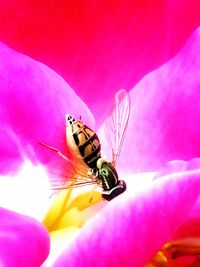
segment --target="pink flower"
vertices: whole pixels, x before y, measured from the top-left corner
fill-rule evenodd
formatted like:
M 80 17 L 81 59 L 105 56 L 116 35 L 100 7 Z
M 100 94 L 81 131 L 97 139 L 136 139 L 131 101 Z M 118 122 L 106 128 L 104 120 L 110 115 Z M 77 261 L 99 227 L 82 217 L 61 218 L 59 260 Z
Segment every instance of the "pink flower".
M 23 13 L 18 17 L 18 23 L 12 24 L 15 30 L 0 32 L 7 43 L 46 63 L 62 74 L 79 95 L 78 97 L 64 80 L 46 66 L 16 52 L 1 44 L 0 50 L 1 84 L 1 161 L 0 170 L 2 175 L 0 187 L 1 195 L 6 192 L 6 196 L 2 197 L 1 206 L 33 216 L 40 220 L 49 198 L 39 189 L 45 178 L 44 173 L 37 167 L 47 166 L 49 174 L 63 175 L 67 164 L 61 159 L 37 145 L 39 141 L 52 145 L 68 155 L 65 139 L 65 114 L 70 113 L 79 118 L 94 129 L 94 119 L 92 114 L 79 96 L 83 98 L 93 112 L 102 141 L 102 145 L 106 146 L 105 139 L 100 130 L 100 126 L 106 116 L 103 112 L 107 102 L 121 86 L 125 86 L 130 92 L 132 107 L 127 136 L 119 163 L 119 173 L 127 182 L 127 191 L 103 207 L 96 208 L 95 214 L 87 214 L 86 203 L 83 204 L 85 213 L 80 215 L 75 229 L 76 235 L 72 234 L 72 240 L 68 243 L 69 235 L 63 226 L 52 230 L 62 229 L 62 245 L 58 245 L 60 255 L 57 260 L 53 259 L 51 264 L 55 266 L 139 266 L 144 266 L 162 248 L 165 243 L 175 239 L 192 237 L 199 238 L 199 199 L 200 184 L 199 160 L 194 158 L 199 157 L 199 66 L 199 29 L 194 33 L 177 55 L 155 71 L 145 76 L 134 89 L 130 90 L 143 75 L 162 64 L 178 51 L 191 32 L 198 24 L 198 6 L 191 7 L 190 2 L 185 1 L 183 7 L 180 0 L 175 6 L 168 1 L 169 6 L 165 9 L 160 4 L 158 13 L 146 3 L 146 9 L 139 4 L 126 8 L 123 3 L 114 9 L 108 6 L 105 15 L 106 21 L 97 19 L 92 6 L 86 6 L 82 22 L 68 16 L 57 15 L 67 26 L 72 18 L 74 28 L 64 27 L 58 31 L 57 16 L 53 19 L 54 27 L 49 24 L 49 12 L 47 17 L 48 27 L 44 28 L 45 21 L 40 22 L 43 37 L 43 29 L 47 29 L 50 33 L 41 44 L 47 49 L 48 54 L 38 53 L 33 49 L 40 44 L 40 33 L 30 30 L 30 21 L 35 28 L 34 19 L 38 13 Z M 39 266 L 47 256 L 49 249 L 49 241 L 47 233 L 42 225 L 34 219 L 3 209 L 0 224 L 1 232 L 1 263 L 6 266 Z M 172 46 L 166 53 L 165 48 L 167 37 L 161 26 L 163 21 L 163 10 L 173 10 L 172 22 L 176 20 L 178 30 L 183 20 L 177 20 L 179 12 L 189 19 L 185 7 L 194 14 L 186 24 L 183 31 L 175 30 L 171 40 Z M 55 34 L 62 36 L 64 28 L 70 37 L 59 42 L 57 53 L 48 46 L 55 41 Z M 21 22 L 25 16 L 28 21 L 24 30 L 30 32 L 31 42 L 26 46 L 27 39 L 22 36 Z M 78 42 L 79 38 L 75 34 L 82 34 L 81 29 L 88 29 L 92 19 L 96 21 L 90 31 L 83 35 L 83 43 Z M 6 10 L 12 11 L 17 7 L 20 11 L 20 3 L 16 2 L 10 7 L 5 5 L 1 12 L 4 16 Z M 67 7 L 75 12 L 80 18 L 82 8 L 78 9 L 68 2 Z M 35 8 L 42 13 L 44 4 L 39 1 Z M 103 3 L 98 4 L 104 8 L 96 8 L 101 15 L 105 9 Z M 59 52 L 63 55 L 66 64 L 60 63 Z M 20 36 L 13 43 L 12 33 Z M 152 38 L 152 29 L 156 29 L 154 34 L 157 38 Z M 144 17 L 144 23 L 140 23 L 140 16 Z M 70 39 L 69 49 L 64 50 Z M 131 29 L 137 29 L 135 33 L 131 35 Z M 169 163 L 164 167 L 168 160 L 177 160 Z M 172 260 L 170 267 L 178 262 Z M 131 10 L 136 10 L 133 17 Z M 149 27 L 144 27 L 148 21 Z M 109 152 L 108 146 L 104 151 Z M 116 17 L 120 20 L 111 20 Z
M 35 219 L 25 216 L 0 208 L 0 215 L 1 219 L 0 226 L 0 261 L 2 266 L 40 266 L 47 256 L 49 252 L 49 238 L 48 233 L 44 227 L 38 222 Z
M 200 22 L 199 11 L 200 5 L 198 0 L 171 0 L 165 1 L 155 0 L 153 5 L 150 1 L 142 0 L 133 1 L 127 0 L 125 5 L 123 0 L 112 1 L 96 0 L 92 5 L 85 1 L 77 1 L 75 4 L 73 0 L 55 2 L 54 0 L 46 2 L 36 1 L 32 4 L 15 0 L 1 5 L 0 15 L 1 21 L 0 34 L 1 40 L 17 50 L 25 53 L 49 66 L 59 73 L 72 87 L 91 109 L 97 121 L 101 119 L 102 110 L 105 106 L 105 98 L 110 99 L 119 88 L 131 89 L 147 73 L 158 67 L 172 57 L 182 46 L 191 34 L 198 26 Z M 97 109 L 97 103 L 101 108 Z

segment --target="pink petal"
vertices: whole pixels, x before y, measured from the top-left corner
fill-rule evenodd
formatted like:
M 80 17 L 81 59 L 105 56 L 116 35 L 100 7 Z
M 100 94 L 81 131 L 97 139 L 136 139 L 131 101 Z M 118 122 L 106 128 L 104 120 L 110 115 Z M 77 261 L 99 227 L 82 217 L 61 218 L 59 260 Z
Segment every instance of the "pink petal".
M 53 153 L 37 145 L 39 141 L 55 147 L 66 153 L 66 147 L 65 132 L 66 128 L 65 117 L 66 113 L 70 113 L 79 118 L 80 114 L 86 122 L 93 125 L 93 119 L 91 114 L 86 106 L 60 76 L 44 65 L 12 50 L 1 43 L 0 46 L 0 55 L 1 59 L 0 66 L 1 70 L 0 75 L 0 105 L 1 111 L 0 118 L 1 128 L 0 135 L 1 139 L 0 172 L 15 171 L 18 165 L 22 162 L 24 158 L 28 157 L 35 163 L 39 160 L 44 163 L 57 158 Z M 65 164 L 58 159 L 57 166 Z
M 200 195 L 199 197 L 195 204 L 188 215 L 187 219 L 181 226 L 175 234 L 174 239 L 186 238 L 191 237 L 195 237 L 200 236 Z M 158 171 L 154 179 L 157 178 L 155 179 L 163 178 L 164 175 L 172 174 L 176 172 L 181 172 L 191 170 L 195 170 L 200 169 L 200 158 L 194 158 L 188 161 L 178 160 L 176 160 L 168 162 L 162 167 L 160 171 Z
M 133 194 L 135 181 L 130 179 L 127 183 L 127 191 L 112 201 L 96 216 L 87 223 L 73 243 L 63 253 L 54 266 L 121 266 L 126 266 L 143 267 L 146 262 L 158 251 L 165 242 L 169 241 L 176 230 L 183 222 L 200 194 L 200 170 L 179 173 L 167 176 L 165 178 L 156 180 L 142 189 L 139 193 Z
M 167 60 L 179 50 L 193 30 L 199 25 L 199 0 L 155 1 L 153 5 L 150 1 L 126 1 L 126 5 L 123 0 L 113 1 L 96 1 L 91 4 L 89 1 L 79 1 L 75 5 L 73 0 L 56 2 L 51 0 L 46 3 L 39 0 L 33 3 L 22 1 L 6 2 L 1 4 L 0 17 L 1 28 L 0 33 L 0 38 L 12 47 L 29 55 L 45 63 L 61 74 L 90 106 L 97 119 L 101 117 L 106 103 L 116 90 L 122 87 L 131 89 L 141 77 Z
M 40 266 L 47 256 L 49 252 L 49 238 L 48 233 L 44 227 L 40 223 L 33 219 L 29 217 L 23 216 L 13 212 L 0 208 L 0 261 L 2 266 L 7 267 L 13 266 L 18 267 L 28 267 L 26 266 L 33 267 Z
M 200 237 L 200 195 L 199 197 L 195 204 L 188 215 L 187 219 L 181 226 L 175 234 L 174 237 L 176 239 L 192 237 Z
M 119 168 L 132 172 L 150 170 L 155 170 L 159 168 L 166 162 L 170 160 L 189 160 L 192 158 L 199 157 L 200 151 L 200 143 L 199 139 L 200 133 L 200 126 L 199 122 L 200 114 L 200 108 L 199 104 L 200 92 L 199 88 L 200 84 L 199 74 L 200 64 L 200 27 L 191 37 L 187 43 L 177 56 L 157 70 L 147 75 L 131 92 L 131 114 L 124 146 L 120 159 L 121 161 Z M 127 150 L 129 155 L 127 158 Z
M 188 161 L 180 160 L 175 160 L 167 162 L 158 170 L 156 175 L 154 179 L 157 179 L 166 175 L 171 174 L 169 173 L 182 172 L 188 170 L 195 170 L 200 169 L 200 158 L 192 158 L 192 159 Z

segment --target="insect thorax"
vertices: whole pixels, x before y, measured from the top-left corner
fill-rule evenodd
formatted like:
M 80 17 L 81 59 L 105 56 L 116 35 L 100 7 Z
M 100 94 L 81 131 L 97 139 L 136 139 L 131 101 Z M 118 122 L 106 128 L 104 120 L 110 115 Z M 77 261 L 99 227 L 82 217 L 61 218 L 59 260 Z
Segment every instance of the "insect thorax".
M 118 178 L 118 174 L 116 170 L 112 164 L 108 162 L 105 162 L 98 171 L 98 178 L 102 180 L 102 184 L 103 190 L 109 190 L 116 186 L 117 185 L 119 181 Z

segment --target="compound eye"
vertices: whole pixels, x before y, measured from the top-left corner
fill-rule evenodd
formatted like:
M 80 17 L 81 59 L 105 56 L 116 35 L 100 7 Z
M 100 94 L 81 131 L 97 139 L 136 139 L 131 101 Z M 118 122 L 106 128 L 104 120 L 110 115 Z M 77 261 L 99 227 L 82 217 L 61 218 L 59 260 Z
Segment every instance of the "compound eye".
M 104 163 L 107 163 L 107 161 L 103 160 L 105 159 L 99 158 L 97 161 L 96 165 L 98 169 L 101 169 Z

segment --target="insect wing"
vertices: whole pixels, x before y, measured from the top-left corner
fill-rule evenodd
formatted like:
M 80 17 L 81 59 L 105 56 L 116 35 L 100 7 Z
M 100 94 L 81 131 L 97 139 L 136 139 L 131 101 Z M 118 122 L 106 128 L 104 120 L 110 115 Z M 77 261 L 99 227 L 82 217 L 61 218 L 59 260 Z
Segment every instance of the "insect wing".
M 97 178 L 96 180 L 94 176 L 94 178 L 86 173 L 80 173 L 80 170 L 74 167 L 73 172 L 69 172 L 69 174 L 65 173 L 65 177 L 66 181 L 63 180 L 63 177 L 58 177 L 51 180 L 51 184 L 50 189 L 56 191 L 63 190 L 71 188 L 86 186 L 87 185 L 98 184 Z
M 71 160 L 70 159 L 55 148 L 47 145 L 43 143 L 38 143 L 42 146 L 54 152 L 67 161 L 68 168 L 66 169 L 65 170 L 65 175 L 60 177 L 58 176 L 60 175 L 56 175 L 56 178 L 51 179 L 51 184 L 50 189 L 54 191 L 64 190 L 66 189 L 78 187 L 95 184 L 99 184 L 99 182 L 95 175 L 89 174 L 90 169 L 85 166 L 77 166 L 76 163 Z M 66 180 L 68 181 L 66 183 L 65 179 Z
M 122 148 L 125 136 L 129 118 L 130 114 L 130 97 L 127 91 L 123 89 L 116 93 L 115 98 L 114 106 L 112 108 L 112 114 L 107 118 L 106 123 L 106 128 L 108 139 L 111 145 L 112 149 L 112 163 L 115 167 L 119 157 Z

